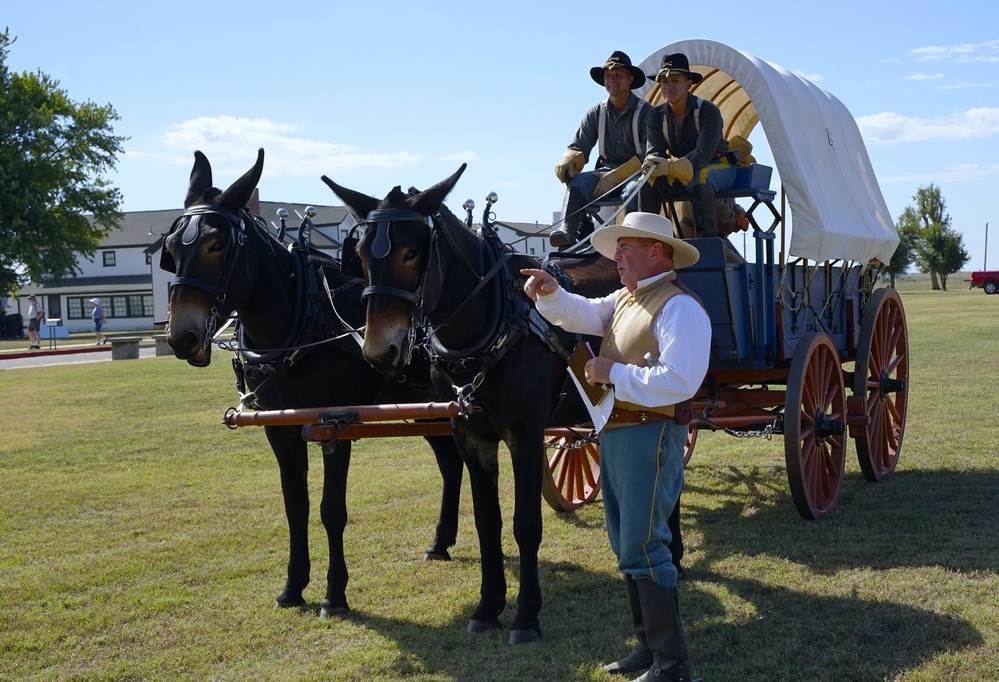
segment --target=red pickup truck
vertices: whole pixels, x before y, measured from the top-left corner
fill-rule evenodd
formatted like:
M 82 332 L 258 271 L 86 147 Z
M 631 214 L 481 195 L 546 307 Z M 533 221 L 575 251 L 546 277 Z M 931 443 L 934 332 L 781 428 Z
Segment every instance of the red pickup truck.
M 999 292 L 999 271 L 975 271 L 971 273 L 971 279 L 963 280 L 969 284 L 969 288 L 982 288 L 988 294 L 994 294 Z

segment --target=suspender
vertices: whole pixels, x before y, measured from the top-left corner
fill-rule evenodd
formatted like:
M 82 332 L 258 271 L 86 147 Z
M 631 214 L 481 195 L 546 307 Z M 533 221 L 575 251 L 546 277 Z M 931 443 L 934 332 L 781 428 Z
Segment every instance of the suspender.
M 606 159 L 605 145 L 608 111 L 607 113 L 608 106 L 606 101 L 601 104 L 600 113 L 598 120 L 598 150 L 600 158 Z M 643 100 L 639 100 L 639 103 L 632 115 L 632 130 L 634 145 L 636 152 L 636 156 L 640 156 L 643 150 L 640 144 L 639 125 L 640 113 L 641 107 L 649 105 Z

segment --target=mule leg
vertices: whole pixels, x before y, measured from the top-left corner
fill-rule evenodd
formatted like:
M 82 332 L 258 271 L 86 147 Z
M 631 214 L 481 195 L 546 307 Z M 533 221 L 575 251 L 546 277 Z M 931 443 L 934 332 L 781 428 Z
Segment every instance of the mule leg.
M 453 438 L 449 436 L 432 436 L 425 438 L 433 449 L 442 478 L 442 493 L 440 510 L 434 540 L 425 551 L 425 559 L 449 561 L 452 559 L 447 549 L 456 543 L 461 485 L 464 465 Z
M 309 582 L 311 569 L 308 542 L 308 527 L 309 505 L 307 480 L 308 468 L 307 445 L 295 430 L 282 427 L 265 427 L 265 433 L 278 462 L 282 492 L 289 531 L 289 554 L 286 583 L 284 588 L 277 597 L 277 608 L 301 607 L 306 604 L 302 593 Z
M 475 524 L 479 541 L 481 579 L 480 600 L 469 621 L 466 631 L 476 633 L 500 628 L 499 616 L 505 608 L 506 586 L 501 534 L 502 528 L 502 519 L 498 493 L 498 443 L 463 435 L 456 429 L 455 437 L 468 470 L 473 500 Z
M 346 490 L 351 451 L 351 441 L 345 440 L 322 443 L 324 467 L 324 481 L 321 505 L 321 517 L 327 533 L 330 563 L 327 578 L 327 591 L 320 610 L 320 618 L 344 615 L 350 611 L 345 592 L 349 577 L 344 553 L 344 532 L 347 521 Z
M 543 425 L 537 424 L 513 429 L 508 445 L 511 455 L 515 482 L 514 533 L 520 554 L 520 564 L 518 610 L 511 627 L 509 644 L 522 644 L 537 641 L 541 636 L 539 616 L 542 604 L 542 597 L 540 588 L 538 555 L 542 537 L 542 520 L 541 507 L 545 454 L 543 442 Z

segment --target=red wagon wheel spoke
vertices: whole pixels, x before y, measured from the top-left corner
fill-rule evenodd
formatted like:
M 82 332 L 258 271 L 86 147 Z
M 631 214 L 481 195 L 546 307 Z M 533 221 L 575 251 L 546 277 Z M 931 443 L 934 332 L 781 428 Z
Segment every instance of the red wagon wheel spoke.
M 822 517 L 834 510 L 840 494 L 845 466 L 845 438 L 846 406 L 844 381 L 838 352 L 827 335 L 812 333 L 799 340 L 790 368 L 785 405 L 784 440 L 789 484 L 796 509 L 803 518 L 810 519 Z
M 869 421 L 863 433 L 855 441 L 859 463 L 866 479 L 873 482 L 882 479 L 894 472 L 902 446 L 908 401 L 909 366 L 907 328 L 900 298 L 895 290 L 882 288 L 873 292 L 865 308 L 858 344 L 854 377 L 853 394 L 863 396 Z
M 546 445 L 553 451 L 547 463 L 545 477 L 543 481 L 543 497 L 550 506 L 557 511 L 567 511 L 575 509 L 594 500 L 599 492 L 599 445 L 570 433 L 556 430 L 546 441 Z M 590 432 L 587 438 L 595 438 L 595 432 Z

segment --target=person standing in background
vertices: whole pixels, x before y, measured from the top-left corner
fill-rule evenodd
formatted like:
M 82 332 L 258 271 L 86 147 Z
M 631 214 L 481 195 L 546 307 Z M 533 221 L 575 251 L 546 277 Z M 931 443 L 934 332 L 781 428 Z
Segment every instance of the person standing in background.
M 106 323 L 106 317 L 99 298 L 94 298 L 89 301 L 92 305 L 92 317 L 94 324 L 94 330 L 97 340 L 96 345 L 102 345 L 106 344 L 108 339 L 102 332 L 103 325 Z

